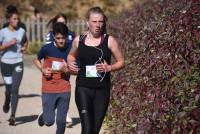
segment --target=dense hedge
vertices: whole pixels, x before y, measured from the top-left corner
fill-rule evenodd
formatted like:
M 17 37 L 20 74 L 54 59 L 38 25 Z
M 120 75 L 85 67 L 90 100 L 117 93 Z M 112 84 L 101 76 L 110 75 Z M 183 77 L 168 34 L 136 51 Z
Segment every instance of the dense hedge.
M 106 121 L 112 134 L 118 134 L 193 134 L 200 133 L 200 49 L 200 0 L 148 0 L 141 5 L 135 5 L 132 11 L 127 12 L 121 17 L 112 22 L 111 26 L 111 31 L 114 36 L 118 38 L 125 55 L 126 65 L 124 69 L 118 72 L 114 73 L 113 80 L 113 84 L 111 103 Z

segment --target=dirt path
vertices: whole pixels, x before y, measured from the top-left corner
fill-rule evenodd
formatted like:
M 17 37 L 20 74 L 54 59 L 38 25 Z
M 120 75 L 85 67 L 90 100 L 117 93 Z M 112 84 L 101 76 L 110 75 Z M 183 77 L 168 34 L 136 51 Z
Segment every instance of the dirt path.
M 4 100 L 4 93 L 5 89 L 4 86 L 0 86 L 0 134 L 54 134 L 55 132 L 55 124 L 51 127 L 39 127 L 37 123 L 37 118 L 38 116 L 41 112 L 41 99 L 40 95 L 41 95 L 40 91 L 41 83 L 41 74 L 36 68 L 33 64 L 32 61 L 34 56 L 25 56 L 24 62 L 25 64 L 24 74 L 22 82 L 20 89 L 20 97 L 16 115 L 16 126 L 9 126 L 7 121 L 9 117 L 10 113 L 8 114 L 3 113 L 2 108 L 2 107 Z M 68 125 L 66 129 L 66 134 L 80 134 L 80 121 L 77 110 L 74 100 L 74 88 L 75 76 L 72 76 L 70 82 L 71 80 L 72 86 L 72 93 L 69 112 L 73 120 L 73 123 Z M 2 82 L 2 79 L 0 75 L 0 82 Z

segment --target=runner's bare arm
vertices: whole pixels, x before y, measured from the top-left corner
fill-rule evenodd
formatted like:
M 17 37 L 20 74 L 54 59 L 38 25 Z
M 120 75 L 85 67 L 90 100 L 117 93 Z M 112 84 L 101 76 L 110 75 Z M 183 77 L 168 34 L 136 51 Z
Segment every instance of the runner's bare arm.
M 78 72 L 78 68 L 76 64 L 76 61 L 78 49 L 79 36 L 75 37 L 75 38 L 73 42 L 72 47 L 68 56 L 67 59 L 68 66 L 71 72 L 74 73 Z
M 33 61 L 36 67 L 43 73 L 42 70 L 42 65 L 41 61 L 36 58 L 33 60 Z
M 43 66 L 41 62 L 41 61 L 36 58 L 35 57 L 34 61 L 33 61 L 36 66 L 41 72 L 44 76 L 48 78 L 51 77 L 52 73 L 52 69 L 48 67 L 47 68 L 43 68 Z
M 112 53 L 112 54 L 116 61 L 114 64 L 110 65 L 111 71 L 115 71 L 120 69 L 124 67 L 124 58 L 122 53 L 119 47 L 118 43 L 114 37 L 113 36 L 109 36 L 108 42 L 108 46 Z
M 3 45 L 1 43 L 0 46 L 0 51 L 4 51 L 5 50 L 13 45 L 17 44 L 16 43 L 16 39 L 12 39 L 12 40 Z

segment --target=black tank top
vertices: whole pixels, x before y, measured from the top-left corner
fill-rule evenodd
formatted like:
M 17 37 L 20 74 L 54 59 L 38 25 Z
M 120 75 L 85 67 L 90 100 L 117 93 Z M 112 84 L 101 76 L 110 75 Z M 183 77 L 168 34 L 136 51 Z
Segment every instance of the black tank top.
M 92 88 L 110 88 L 110 73 L 100 73 L 102 77 L 105 75 L 104 79 L 101 81 L 99 81 L 103 78 L 99 77 L 86 77 L 86 65 L 95 65 L 96 61 L 98 63 L 100 63 L 99 59 L 102 55 L 102 59 L 101 61 L 105 60 L 108 63 L 106 64 L 110 64 L 111 62 L 111 52 L 109 48 L 108 47 L 108 39 L 109 35 L 102 35 L 101 39 L 101 43 L 97 46 L 95 47 L 91 46 L 87 46 L 85 43 L 85 40 L 86 36 L 82 36 L 82 34 L 79 39 L 78 50 L 78 55 L 79 67 L 80 69 L 77 76 L 76 82 L 77 86 L 82 86 Z M 102 53 L 101 51 L 102 49 Z

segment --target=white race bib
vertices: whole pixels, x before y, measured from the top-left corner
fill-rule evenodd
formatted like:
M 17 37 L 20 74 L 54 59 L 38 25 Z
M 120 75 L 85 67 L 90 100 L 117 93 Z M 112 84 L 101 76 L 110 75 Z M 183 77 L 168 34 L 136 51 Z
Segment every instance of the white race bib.
M 86 77 L 98 77 L 97 74 L 96 66 L 94 65 L 87 65 L 86 68 Z
M 52 64 L 52 70 L 55 71 L 59 71 L 63 65 L 63 62 L 53 61 Z

